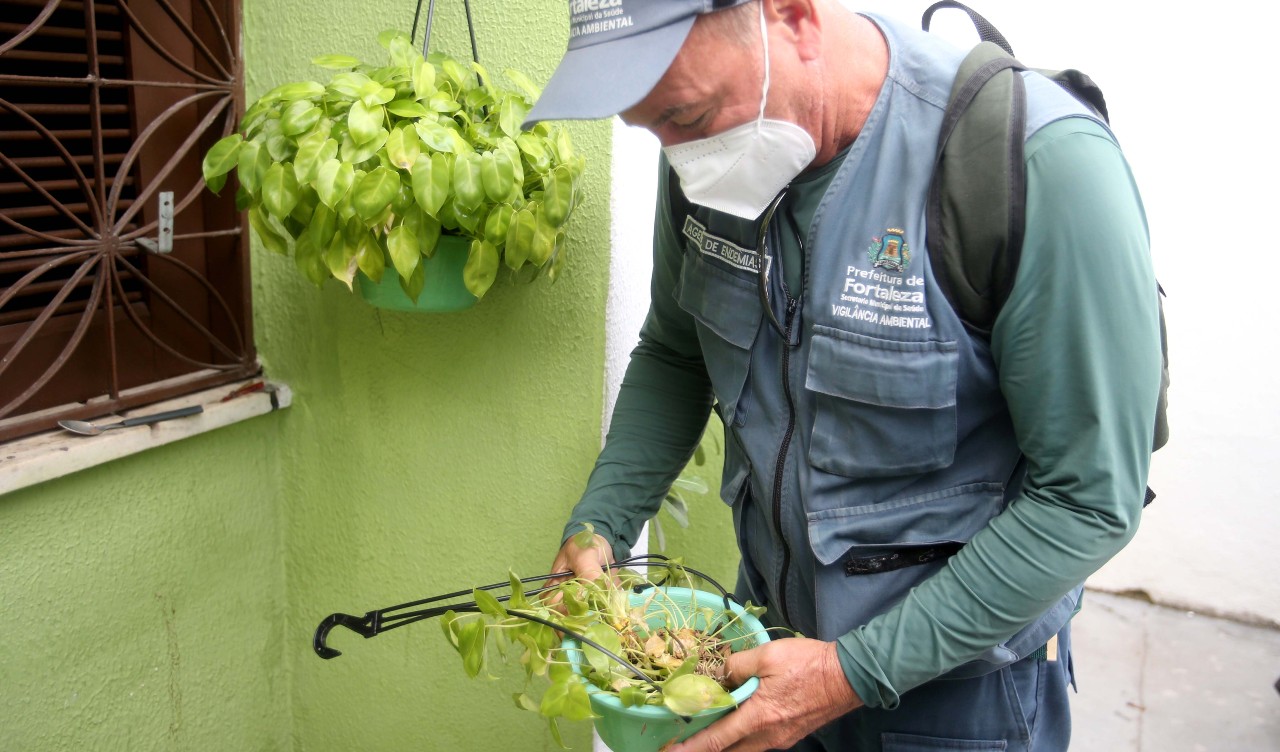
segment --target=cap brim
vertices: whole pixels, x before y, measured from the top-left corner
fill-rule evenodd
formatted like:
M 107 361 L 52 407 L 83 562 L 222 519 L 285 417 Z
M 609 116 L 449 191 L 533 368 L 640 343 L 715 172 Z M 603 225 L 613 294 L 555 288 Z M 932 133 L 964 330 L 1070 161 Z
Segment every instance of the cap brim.
M 607 118 L 624 111 L 644 99 L 663 76 L 674 60 L 694 23 L 696 15 L 648 32 L 589 46 L 568 50 L 523 124 L 525 130 L 542 120 L 570 120 Z

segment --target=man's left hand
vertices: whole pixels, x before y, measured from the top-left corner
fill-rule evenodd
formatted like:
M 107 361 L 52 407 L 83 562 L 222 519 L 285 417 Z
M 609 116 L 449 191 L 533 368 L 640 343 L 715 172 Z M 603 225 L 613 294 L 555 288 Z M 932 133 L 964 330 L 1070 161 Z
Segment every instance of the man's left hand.
M 760 647 L 733 654 L 727 659 L 726 668 L 730 683 L 739 685 L 753 675 L 760 678 L 760 687 L 740 707 L 682 743 L 671 746 L 667 752 L 761 752 L 774 749 L 786 749 L 827 723 L 861 706 L 862 702 L 850 686 L 840 666 L 835 643 L 803 638 L 790 638 L 769 642 Z

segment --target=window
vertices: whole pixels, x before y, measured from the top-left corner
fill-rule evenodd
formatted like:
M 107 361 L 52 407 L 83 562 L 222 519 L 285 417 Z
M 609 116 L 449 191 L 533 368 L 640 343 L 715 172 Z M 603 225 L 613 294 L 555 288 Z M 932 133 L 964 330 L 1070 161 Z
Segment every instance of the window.
M 251 333 L 248 238 L 229 188 L 218 198 L 204 188 L 199 165 L 207 148 L 234 129 L 243 103 L 238 0 L 5 0 L 0 5 L 0 442 L 51 428 L 62 418 L 89 418 L 241 379 L 259 371 Z M 172 215 L 171 234 L 161 219 Z

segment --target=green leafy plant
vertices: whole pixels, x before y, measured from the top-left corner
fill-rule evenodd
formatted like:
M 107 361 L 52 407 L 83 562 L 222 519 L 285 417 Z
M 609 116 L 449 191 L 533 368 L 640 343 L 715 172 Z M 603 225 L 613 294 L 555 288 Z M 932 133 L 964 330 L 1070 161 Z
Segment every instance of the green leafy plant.
M 665 511 L 679 527 L 687 529 L 689 525 L 689 498 L 702 499 L 710 493 L 709 485 L 698 475 L 707 463 L 710 455 L 719 456 L 721 451 L 719 442 L 714 434 L 708 431 L 695 449 L 693 456 L 666 494 L 658 511 Z M 661 521 L 657 514 L 651 520 L 654 535 L 659 551 L 666 551 L 666 535 Z
M 617 697 L 623 707 L 662 706 L 678 717 L 690 717 L 707 710 L 732 706 L 736 703 L 722 683 L 724 662 L 735 644 L 752 643 L 753 632 L 744 634 L 743 613 L 756 617 L 765 609 L 748 605 L 739 613 L 726 608 L 720 597 L 709 597 L 695 608 L 677 609 L 662 587 L 654 587 L 654 574 L 615 568 L 612 575 L 593 580 L 569 579 L 549 588 L 534 598 L 524 595 L 520 580 L 512 573 L 509 595 L 500 599 L 487 590 L 474 590 L 475 612 L 447 612 L 441 621 L 445 636 L 460 655 L 466 673 L 473 678 L 483 672 L 490 646 L 505 660 L 516 655 L 526 675 L 526 690 L 513 695 L 517 706 L 538 713 L 548 720 L 554 739 L 563 746 L 557 721 L 593 718 L 588 685 Z M 678 583 L 692 587 L 696 580 L 674 560 L 659 571 L 663 587 Z M 577 545 L 593 546 L 590 526 L 575 538 Z M 546 688 L 537 700 L 531 694 L 534 684 L 545 680 Z M 557 632 L 579 638 L 579 642 L 562 641 Z M 648 586 L 636 596 L 637 585 Z
M 335 72 L 329 81 L 292 82 L 270 90 L 247 109 L 237 132 L 218 141 L 206 155 L 202 167 L 208 188 L 220 193 L 233 170 L 238 180 L 237 207 L 247 213 L 251 228 L 268 250 L 292 256 L 303 275 L 319 286 L 332 276 L 351 288 L 358 271 L 377 282 L 391 266 L 405 292 L 415 301 L 426 283 L 422 259 L 432 257 L 442 232 L 471 240 L 463 278 L 470 293 L 481 298 L 492 285 L 502 263 L 515 272 L 530 267 L 555 281 L 565 264 L 565 224 L 581 198 L 584 159 L 575 153 L 567 132 L 561 126 L 543 122 L 526 131 L 520 127 L 539 91 L 515 69 L 503 72 L 514 88 L 500 87 L 479 63 L 462 63 L 436 52 L 424 59 L 404 33 L 384 32 L 378 39 L 390 56 L 386 66 L 372 66 L 346 55 L 328 55 L 312 60 L 315 65 Z

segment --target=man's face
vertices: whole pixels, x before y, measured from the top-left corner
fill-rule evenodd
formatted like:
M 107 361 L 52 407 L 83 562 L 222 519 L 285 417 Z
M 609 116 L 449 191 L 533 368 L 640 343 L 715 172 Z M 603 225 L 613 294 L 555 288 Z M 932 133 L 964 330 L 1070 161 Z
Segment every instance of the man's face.
M 693 26 L 683 46 L 664 76 L 641 102 L 619 115 L 627 125 L 642 127 L 654 134 L 664 148 L 715 135 L 754 120 L 759 114 L 763 77 L 762 43 L 758 33 L 740 37 L 712 27 L 702 16 Z M 771 96 L 769 110 L 774 111 Z M 775 75 L 773 90 L 778 82 Z

